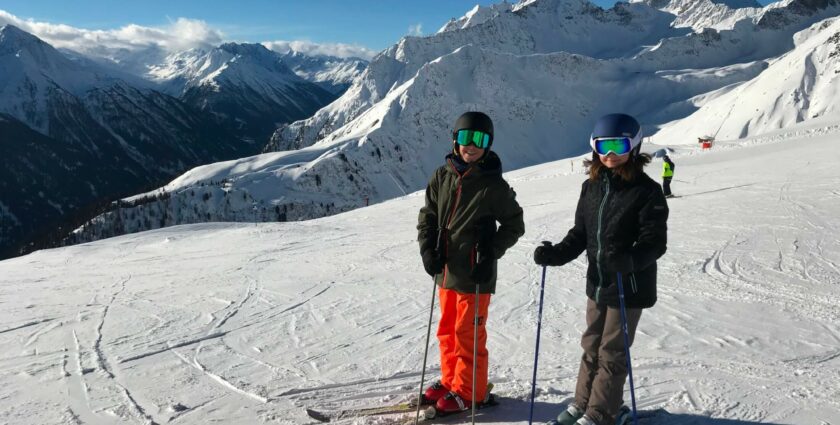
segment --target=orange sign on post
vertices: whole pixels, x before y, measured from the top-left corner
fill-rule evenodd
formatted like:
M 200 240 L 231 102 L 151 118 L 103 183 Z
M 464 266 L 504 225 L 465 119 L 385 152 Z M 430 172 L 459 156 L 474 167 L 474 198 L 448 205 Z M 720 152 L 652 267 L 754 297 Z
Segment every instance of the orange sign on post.
M 705 136 L 707 137 L 702 137 L 698 138 L 698 142 L 703 150 L 710 149 L 711 149 L 714 143 L 714 137 L 713 137 Z

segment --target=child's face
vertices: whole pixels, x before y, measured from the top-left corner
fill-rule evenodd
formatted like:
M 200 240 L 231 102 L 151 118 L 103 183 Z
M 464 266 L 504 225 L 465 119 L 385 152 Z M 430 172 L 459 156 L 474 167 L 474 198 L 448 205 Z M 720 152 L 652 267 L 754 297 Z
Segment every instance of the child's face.
M 477 161 L 484 155 L 485 149 L 479 148 L 472 144 L 466 146 L 458 145 L 458 149 L 459 155 L 466 163 L 473 163 Z
M 629 159 L 630 155 L 629 153 L 622 155 L 617 155 L 611 152 L 607 155 L 599 155 L 600 161 L 608 168 L 612 169 L 620 166 L 626 163 Z

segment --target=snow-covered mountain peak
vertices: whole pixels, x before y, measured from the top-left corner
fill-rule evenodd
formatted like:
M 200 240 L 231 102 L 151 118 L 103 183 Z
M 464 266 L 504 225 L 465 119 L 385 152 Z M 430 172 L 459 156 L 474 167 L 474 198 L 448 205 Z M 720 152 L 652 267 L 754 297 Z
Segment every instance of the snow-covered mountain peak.
M 6 25 L 0 29 L 0 61 L 12 61 L 20 63 L 15 68 L 25 67 L 38 70 L 43 73 L 49 74 L 75 67 L 73 63 L 54 48 L 37 37 L 12 25 Z
M 214 49 L 206 50 L 197 48 L 170 54 L 162 64 L 150 67 L 149 76 L 164 85 L 168 93 L 180 95 L 190 88 L 203 85 L 218 85 L 218 79 L 234 74 L 238 77 L 255 82 L 262 78 L 275 82 L 281 80 L 295 82 L 302 80 L 282 63 L 281 56 L 260 44 L 226 43 Z
M 227 60 L 230 62 L 245 62 L 253 64 L 284 74 L 294 74 L 291 70 L 283 64 L 280 57 L 277 53 L 267 49 L 264 45 L 255 43 L 225 43 L 218 47 L 219 51 L 228 53 L 234 55 Z
M 0 112 L 8 113 L 33 128 L 46 134 L 49 127 L 48 110 L 57 98 L 64 98 L 68 95 L 81 96 L 93 89 L 106 87 L 119 79 L 107 70 L 89 61 L 81 61 L 71 60 L 47 43 L 37 37 L 11 25 L 7 25 L 0 29 Z
M 33 35 L 24 31 L 11 24 L 0 27 L 0 48 L 7 49 L 28 49 L 35 46 L 42 46 L 47 44 Z
M 505 0 L 501 3 L 486 6 L 476 5 L 462 17 L 457 19 L 452 19 L 439 29 L 438 33 L 460 29 L 481 24 L 496 16 L 501 13 L 512 11 L 513 5 Z

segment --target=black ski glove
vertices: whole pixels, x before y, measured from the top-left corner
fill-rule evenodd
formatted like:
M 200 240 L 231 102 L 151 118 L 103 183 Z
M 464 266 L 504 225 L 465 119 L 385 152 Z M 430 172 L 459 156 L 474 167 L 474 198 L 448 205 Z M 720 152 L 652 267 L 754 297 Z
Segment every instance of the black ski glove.
M 604 267 L 608 272 L 615 273 L 620 273 L 624 274 L 634 272 L 634 264 L 632 256 L 628 251 L 619 251 L 612 249 L 614 250 L 608 250 L 604 256 L 603 261 Z
M 555 247 L 549 242 L 543 240 L 543 245 L 537 247 L 534 252 L 534 260 L 537 265 L 544 266 L 554 265 L 555 251 Z
M 494 272 L 494 265 L 497 258 L 493 244 L 497 229 L 496 219 L 491 216 L 485 216 L 477 220 L 475 225 L 476 249 L 476 262 L 472 270 L 471 275 L 474 282 L 478 285 L 487 283 L 492 279 Z
M 435 250 L 430 250 L 423 251 L 422 255 L 422 259 L 424 268 L 429 275 L 433 277 L 438 274 L 442 272 L 446 264 L 446 260 L 444 256 L 440 254 Z
M 493 244 L 497 230 L 497 224 L 495 219 L 490 216 L 486 216 L 477 220 L 475 225 L 476 245 L 476 255 L 478 261 L 482 261 L 485 259 L 494 260 L 497 259 Z

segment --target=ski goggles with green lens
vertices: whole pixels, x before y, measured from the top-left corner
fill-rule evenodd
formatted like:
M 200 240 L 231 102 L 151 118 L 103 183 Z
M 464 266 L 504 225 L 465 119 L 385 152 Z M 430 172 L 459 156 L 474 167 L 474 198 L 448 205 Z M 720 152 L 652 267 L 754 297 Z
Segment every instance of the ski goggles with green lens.
M 458 144 L 462 146 L 474 145 L 479 148 L 484 149 L 490 146 L 491 134 L 476 130 L 468 130 L 464 129 L 456 132 L 455 139 Z
M 597 138 L 591 140 L 591 146 L 594 151 L 600 155 L 608 155 L 609 153 L 613 153 L 617 155 L 623 155 L 629 153 L 633 148 L 631 139 L 627 137 L 609 137 L 607 138 Z

